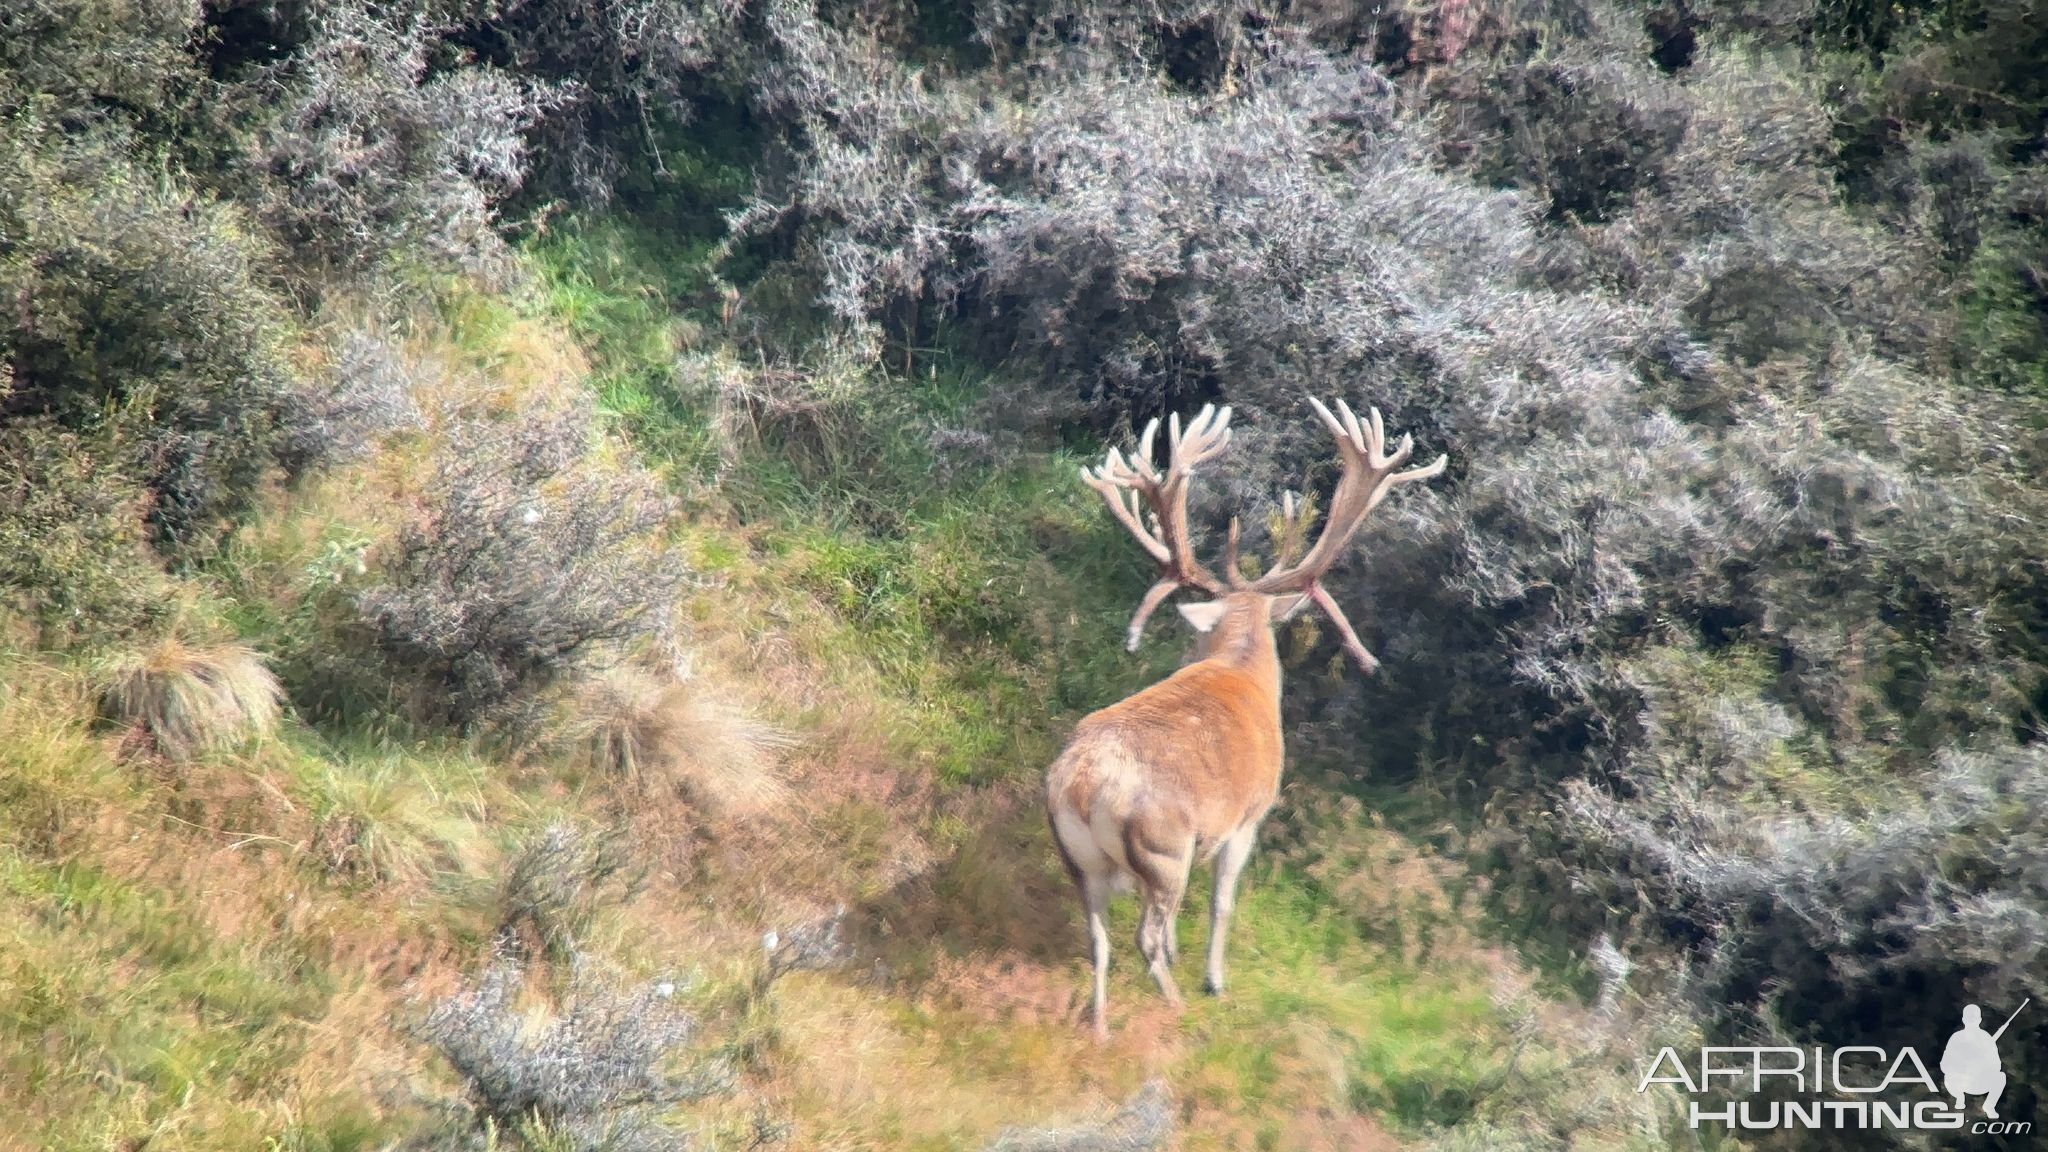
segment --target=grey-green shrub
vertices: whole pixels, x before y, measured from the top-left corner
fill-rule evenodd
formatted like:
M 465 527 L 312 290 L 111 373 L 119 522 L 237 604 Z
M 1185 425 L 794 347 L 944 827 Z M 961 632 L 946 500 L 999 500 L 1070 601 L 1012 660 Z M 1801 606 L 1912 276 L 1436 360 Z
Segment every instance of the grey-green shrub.
M 32 118 L 0 125 L 0 295 L 12 303 L 0 311 L 0 359 L 10 364 L 10 389 L 0 404 L 0 430 L 31 415 L 86 434 L 122 424 L 130 474 L 154 496 L 148 515 L 155 543 L 176 553 L 202 553 L 253 497 L 271 461 L 277 411 L 290 376 L 280 348 L 291 318 L 267 283 L 268 248 L 239 210 L 134 164 L 125 156 L 120 133 L 74 143 Z
M 673 503 L 654 476 L 627 468 L 600 468 L 589 455 L 590 428 L 583 414 L 536 412 L 508 424 L 476 419 L 452 429 L 439 459 L 426 514 L 401 532 L 370 583 L 353 598 L 357 615 L 393 676 L 413 687 L 423 716 L 458 724 L 523 723 L 547 687 L 621 646 L 659 632 L 687 584 L 688 569 L 660 537 Z

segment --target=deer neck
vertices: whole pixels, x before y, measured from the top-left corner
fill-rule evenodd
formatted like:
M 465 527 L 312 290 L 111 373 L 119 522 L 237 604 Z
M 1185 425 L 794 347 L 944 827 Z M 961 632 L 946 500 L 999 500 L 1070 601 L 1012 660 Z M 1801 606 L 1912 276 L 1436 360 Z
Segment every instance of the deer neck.
M 1208 647 L 1206 662 L 1227 667 L 1246 675 L 1262 686 L 1277 713 L 1281 684 L 1281 669 L 1273 628 L 1264 620 L 1251 620 L 1242 615 L 1234 614 L 1219 625 L 1218 633 Z

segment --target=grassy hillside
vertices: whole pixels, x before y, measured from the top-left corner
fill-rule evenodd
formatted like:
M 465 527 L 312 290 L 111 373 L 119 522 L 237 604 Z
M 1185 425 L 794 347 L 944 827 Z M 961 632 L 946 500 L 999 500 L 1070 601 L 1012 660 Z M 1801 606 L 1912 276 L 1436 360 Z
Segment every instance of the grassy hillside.
M 694 579 L 677 605 L 689 678 L 619 669 L 609 697 L 570 697 L 546 740 L 518 749 L 288 710 L 273 729 L 176 758 L 150 745 L 147 715 L 98 701 L 117 661 L 10 653 L 0 717 L 8 821 L 0 1052 L 13 1148 L 375 1148 L 430 1127 L 462 1097 L 463 1082 L 417 1032 L 433 1005 L 474 975 L 502 931 L 540 933 L 534 1013 L 562 1012 L 577 980 L 633 983 L 669 974 L 701 1028 L 688 1055 L 734 1062 L 730 1089 L 673 1113 L 687 1127 L 740 1147 L 763 1125 L 793 1149 L 974 1147 L 1008 1125 L 1087 1120 L 1164 1075 L 1187 1148 L 1403 1147 L 1447 1131 L 1487 1143 L 1540 1124 L 1592 1122 L 1588 1146 L 1644 1146 L 1655 1118 L 1627 1096 L 1608 1026 L 1487 937 L 1466 876 L 1422 844 L 1311 788 L 1306 764 L 1288 790 L 1287 834 L 1247 876 L 1232 995 L 1173 1020 L 1128 961 L 1116 966 L 1117 1040 L 1099 1051 L 1080 1026 L 1086 955 L 1075 903 L 1045 834 L 1036 780 L 1075 716 L 1172 668 L 1173 640 L 1129 658 L 1115 642 L 1142 571 L 1063 456 L 1023 452 L 996 463 L 940 461 L 920 433 L 986 394 L 955 369 L 901 381 L 892 403 L 786 413 L 720 393 L 680 395 L 649 369 L 696 319 L 646 305 L 663 287 L 624 254 L 622 234 L 601 222 L 540 245 L 532 290 L 504 297 L 454 284 L 393 331 L 424 426 L 317 480 L 265 488 L 258 512 L 224 552 L 175 580 L 177 648 L 139 652 L 166 676 L 203 673 L 224 657 L 208 644 L 249 644 L 287 677 L 318 674 L 336 600 L 372 570 L 422 492 L 424 464 L 451 409 L 525 410 L 597 396 L 634 453 L 692 498 L 669 530 Z M 845 956 L 763 986 L 762 932 L 803 925 L 843 905 Z M 604 706 L 681 712 L 649 732 L 631 774 L 576 736 Z M 234 725 L 204 693 L 164 705 L 199 727 Z M 571 851 L 537 851 L 554 827 L 582 830 Z M 700 372 L 732 352 L 699 335 Z M 1120 903 L 1114 933 L 1129 937 L 1135 910 Z M 1198 891 L 1183 930 L 1201 939 Z M 1559 1092 L 1560 1079 L 1612 1085 Z
M 1736 1145 L 1684 1125 L 1683 1100 L 1633 1089 L 1658 1045 L 1924 1043 L 1968 1004 L 2048 998 L 2048 470 L 2048 178 L 2037 0 L 1857 5 L 1587 1 L 1394 6 L 748 0 L 61 0 L 0 11 L 0 1149 L 1248 1149 L 1697 1149 Z M 1176 668 L 1188 636 L 1162 611 L 1133 655 L 1122 632 L 1153 573 L 1077 473 L 1152 417 L 1228 402 L 1238 437 L 1190 507 L 1205 542 L 1241 515 L 1249 565 L 1273 553 L 1283 492 L 1322 493 L 1333 469 L 1305 396 L 1375 405 L 1450 470 L 1389 500 L 1326 579 L 1384 666 L 1361 678 L 1311 613 L 1282 629 L 1288 776 L 1240 893 L 1228 994 L 1172 1015 L 1136 968 L 1132 902 L 1113 908 L 1112 1040 L 1089 1039 L 1080 909 L 1048 839 L 1039 779 L 1078 719 Z M 2012 1116 L 2048 1100 L 2048 1017 L 2022 1016 L 2003 1040 Z M 1178 925 L 1191 958 L 1205 937 L 1206 871 Z

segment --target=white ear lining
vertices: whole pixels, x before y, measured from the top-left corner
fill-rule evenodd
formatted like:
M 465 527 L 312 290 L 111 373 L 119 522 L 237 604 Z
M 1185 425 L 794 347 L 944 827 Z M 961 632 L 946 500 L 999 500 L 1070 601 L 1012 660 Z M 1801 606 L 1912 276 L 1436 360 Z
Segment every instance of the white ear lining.
M 1186 621 L 1200 633 L 1208 633 L 1214 628 L 1224 615 L 1227 607 L 1221 600 L 1193 603 L 1184 603 L 1177 605 L 1177 609 Z

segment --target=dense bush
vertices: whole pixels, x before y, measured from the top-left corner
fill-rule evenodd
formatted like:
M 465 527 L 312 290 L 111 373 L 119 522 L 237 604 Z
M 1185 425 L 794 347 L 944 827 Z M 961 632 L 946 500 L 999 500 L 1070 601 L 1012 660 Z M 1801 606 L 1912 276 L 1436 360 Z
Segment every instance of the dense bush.
M 423 518 L 405 529 L 380 566 L 378 579 L 355 596 L 357 611 L 395 674 L 418 686 L 422 714 L 460 724 L 516 720 L 559 677 L 662 627 L 685 586 L 686 568 L 659 538 L 671 506 L 658 481 L 647 474 L 597 465 L 589 455 L 589 424 L 578 414 L 539 412 L 507 425 L 475 421 L 450 431 L 431 489 L 431 502 Z
M 71 128 L 112 119 L 166 136 L 178 130 L 204 93 L 201 70 L 189 50 L 201 22 L 201 0 L 84 0 L 61 4 L 10 4 L 0 11 L 0 109 L 12 115 L 33 100 Z
M 564 99 L 540 127 L 541 153 L 555 181 L 581 198 L 603 199 L 629 170 L 669 176 L 664 156 L 680 129 L 696 117 L 696 100 L 719 92 L 713 74 L 749 55 L 747 41 L 738 32 L 749 4 L 723 0 L 499 0 L 492 20 L 474 36 L 481 51 L 517 72 L 561 84 Z
M 118 420 L 130 472 L 154 497 L 148 512 L 155 542 L 175 551 L 202 552 L 252 497 L 266 470 L 288 372 L 279 349 L 288 317 L 263 280 L 266 246 L 246 228 L 241 212 L 146 172 L 125 159 L 115 141 L 68 146 L 29 121 L 0 127 L 0 299 L 0 360 L 9 364 L 8 391 L 0 400 L 0 433 L 26 417 L 43 418 L 67 429 L 96 435 Z
M 118 442 L 112 446 L 51 426 L 47 421 L 15 421 L 0 434 L 0 585 L 9 608 L 36 626 L 38 644 L 52 648 L 130 638 L 161 622 L 169 610 L 170 582 L 145 544 L 146 494 L 125 474 L 129 463 Z
M 356 274 L 397 253 L 416 260 L 422 254 L 472 267 L 496 253 L 493 202 L 520 187 L 526 169 L 526 132 L 560 97 L 554 88 L 480 65 L 431 68 L 450 28 L 424 12 L 382 12 L 354 2 L 317 5 L 303 46 L 238 87 L 253 126 L 250 161 L 260 176 L 253 191 L 270 226 L 320 272 Z

